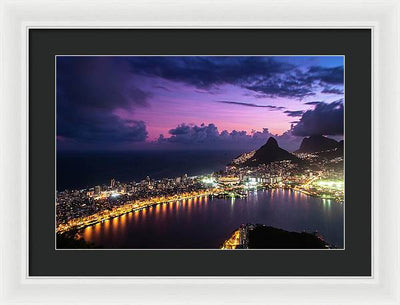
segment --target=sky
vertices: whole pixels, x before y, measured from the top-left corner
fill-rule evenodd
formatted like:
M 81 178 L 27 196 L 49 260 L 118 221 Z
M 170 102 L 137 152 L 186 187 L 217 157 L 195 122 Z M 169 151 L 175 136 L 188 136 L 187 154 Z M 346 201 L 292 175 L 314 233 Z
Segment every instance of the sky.
M 280 146 L 291 151 L 297 150 L 303 137 L 314 135 L 324 135 L 338 139 L 343 136 L 344 70 L 344 58 L 340 56 L 56 56 L 57 150 L 98 150 L 189 149 L 250 150 L 260 147 L 271 135 L 276 138 Z

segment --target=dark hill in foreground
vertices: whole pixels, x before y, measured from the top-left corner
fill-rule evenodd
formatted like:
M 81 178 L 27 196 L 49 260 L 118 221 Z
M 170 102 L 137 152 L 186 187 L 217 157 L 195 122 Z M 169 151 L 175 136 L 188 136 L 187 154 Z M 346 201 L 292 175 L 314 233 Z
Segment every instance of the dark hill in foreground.
M 248 231 L 248 248 L 251 249 L 323 249 L 328 248 L 326 244 L 323 240 L 316 236 L 312 234 L 303 232 L 301 233 L 294 232 L 290 232 L 272 227 L 261 225 L 257 225 L 254 229 Z
M 243 163 L 243 165 L 248 166 L 256 166 L 262 164 L 267 164 L 275 161 L 290 160 L 297 163 L 301 161 L 297 157 L 285 150 L 279 147 L 277 141 L 271 136 L 266 143 L 257 150 L 255 152 L 253 156 Z

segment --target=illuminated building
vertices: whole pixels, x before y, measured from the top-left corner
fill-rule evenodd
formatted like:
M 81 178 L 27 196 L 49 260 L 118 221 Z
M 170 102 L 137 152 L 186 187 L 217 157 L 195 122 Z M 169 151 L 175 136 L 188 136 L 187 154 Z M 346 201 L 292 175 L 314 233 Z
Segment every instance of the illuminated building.
M 218 180 L 218 182 L 224 185 L 233 185 L 238 184 L 240 183 L 240 179 L 239 177 L 231 176 L 226 176 L 224 177 L 220 177 Z

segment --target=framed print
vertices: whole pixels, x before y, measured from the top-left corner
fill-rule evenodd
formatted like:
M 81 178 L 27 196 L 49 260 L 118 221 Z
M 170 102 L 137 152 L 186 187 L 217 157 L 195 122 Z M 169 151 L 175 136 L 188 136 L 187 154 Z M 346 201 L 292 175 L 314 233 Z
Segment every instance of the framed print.
M 3 55 L 2 94 L 6 106 L 3 132 L 7 149 L 2 162 L 4 170 L 2 210 L 4 244 L 2 277 L 4 281 L 3 298 L 6 303 L 40 301 L 48 302 L 81 303 L 104 301 L 161 303 L 186 303 L 200 292 L 199 303 L 217 302 L 286 303 L 297 301 L 324 303 L 327 290 L 341 303 L 353 302 L 398 304 L 398 271 L 391 271 L 398 262 L 398 206 L 393 202 L 399 155 L 398 146 L 393 146 L 399 109 L 392 99 L 399 96 L 394 85 L 398 77 L 398 29 L 394 27 L 399 18 L 398 3 L 368 4 L 360 9 L 355 0 L 346 5 L 347 13 L 338 18 L 339 4 L 318 4 L 313 11 L 310 5 L 262 4 L 246 7 L 233 1 L 232 11 L 218 23 L 213 22 L 216 11 L 204 4 L 191 3 L 190 7 L 200 10 L 190 20 L 206 16 L 210 21 L 193 24 L 172 8 L 160 3 L 131 3 L 124 8 L 103 3 L 94 8 L 89 2 L 82 3 L 83 10 L 91 9 L 100 20 L 95 24 L 84 24 L 89 20 L 74 9 L 76 4 L 67 3 L 62 17 L 60 3 L 41 12 L 9 3 L 4 4 L 5 45 Z M 296 22 L 283 25 L 277 18 L 284 10 Z M 122 23 L 104 24 L 111 9 Z M 317 20 L 317 10 L 328 24 L 306 24 L 307 20 Z M 294 294 L 280 298 L 289 287 Z M 182 285 L 179 293 L 169 284 Z M 60 16 L 58 23 L 45 16 Z M 161 23 L 150 21 L 157 15 Z M 67 24 L 73 19 L 80 24 Z
M 43 246 L 31 248 L 30 274 L 35 275 L 107 275 L 202 275 L 371 275 L 370 194 L 360 190 L 370 184 L 370 153 L 359 155 L 348 141 L 367 152 L 370 143 L 370 107 L 363 107 L 370 98 L 370 89 L 362 99 L 352 99 L 353 89 L 370 87 L 371 30 L 199 30 L 59 30 L 31 29 L 29 34 L 30 52 L 30 87 L 42 89 L 30 92 L 31 170 L 32 181 L 48 180 L 49 200 L 36 200 L 33 185 L 29 209 L 32 224 L 48 215 L 48 221 L 30 229 L 32 235 L 30 243 Z M 170 264 L 153 268 L 128 264 L 121 258 L 125 255 L 137 261 L 157 261 L 168 256 Z M 276 267 L 273 261 L 284 254 L 294 262 L 302 257 L 305 263 Z M 52 120 L 42 120 L 45 110 L 34 106 L 35 92 L 42 97 L 39 105 L 46 105 Z M 287 50 L 279 55 L 267 53 L 272 40 Z M 96 260 L 105 258 L 122 263 L 98 269 Z M 296 38 L 307 42 L 308 48 L 288 46 L 284 43 Z M 53 145 L 47 156 L 43 153 L 44 142 Z M 186 41 L 186 55 L 179 50 L 179 41 Z M 353 197 L 364 198 L 350 205 L 345 203 Z M 44 70 L 43 60 L 51 60 L 51 68 Z M 251 257 L 254 265 L 239 266 Z M 358 235 L 351 225 L 364 229 Z M 115 42 L 109 46 L 102 43 L 109 39 Z M 357 122 L 352 118 L 351 113 L 358 113 Z M 67 273 L 57 274 L 59 266 Z M 238 49 L 237 44 L 246 46 L 244 50 Z M 193 265 L 192 260 L 204 262 Z M 35 149 L 34 143 L 43 143 Z

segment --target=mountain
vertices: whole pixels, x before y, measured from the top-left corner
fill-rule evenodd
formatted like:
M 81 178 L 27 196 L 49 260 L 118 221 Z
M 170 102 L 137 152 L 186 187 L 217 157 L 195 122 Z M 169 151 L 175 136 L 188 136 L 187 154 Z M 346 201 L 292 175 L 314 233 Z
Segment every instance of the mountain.
M 255 152 L 253 156 L 246 160 L 243 164 L 245 166 L 256 166 L 260 164 L 267 164 L 275 161 L 290 160 L 296 163 L 300 161 L 297 157 L 285 150 L 279 147 L 277 141 L 271 136 L 266 143 L 257 150 Z
M 253 151 L 246 153 L 244 153 L 240 155 L 234 159 L 233 158 L 232 164 L 237 165 L 239 165 L 245 162 L 252 157 L 253 157 L 256 151 L 257 150 L 253 150 Z
M 344 156 L 344 141 L 342 140 L 338 142 L 336 147 L 333 149 L 319 152 L 315 153 L 315 154 L 321 158 L 330 159 L 331 159 Z
M 331 150 L 339 147 L 340 143 L 333 139 L 328 138 L 321 135 L 316 135 L 318 136 L 311 136 L 307 138 L 304 138 L 300 146 L 300 148 L 294 153 L 310 153 Z M 342 142 L 342 146 L 343 148 L 343 144 Z

